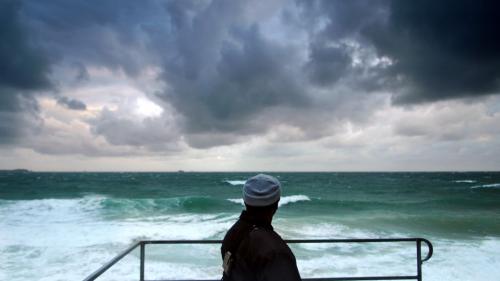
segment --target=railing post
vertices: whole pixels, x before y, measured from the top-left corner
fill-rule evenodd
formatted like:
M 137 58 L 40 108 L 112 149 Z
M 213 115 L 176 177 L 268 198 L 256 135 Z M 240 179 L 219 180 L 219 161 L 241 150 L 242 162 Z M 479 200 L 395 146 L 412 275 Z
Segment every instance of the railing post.
M 145 243 L 141 241 L 140 246 L 140 281 L 144 281 L 144 275 L 145 257 Z
M 422 281 L 422 267 L 421 250 L 421 240 L 419 239 L 418 238 L 416 242 L 417 252 L 417 279 L 418 281 Z

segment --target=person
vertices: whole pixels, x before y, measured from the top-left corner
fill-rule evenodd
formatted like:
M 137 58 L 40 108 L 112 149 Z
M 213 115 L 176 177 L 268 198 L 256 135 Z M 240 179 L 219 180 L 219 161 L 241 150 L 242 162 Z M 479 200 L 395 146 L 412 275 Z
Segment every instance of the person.
M 262 281 L 266 280 L 281 281 L 292 281 L 301 280 L 294 255 L 289 247 L 274 230 L 271 224 L 274 215 L 277 210 L 281 192 L 281 184 L 277 179 L 269 175 L 259 174 L 247 180 L 243 188 L 243 198 L 246 210 L 242 211 L 238 221 L 229 229 L 224 238 L 221 249 L 224 270 L 222 280 L 229 281 Z

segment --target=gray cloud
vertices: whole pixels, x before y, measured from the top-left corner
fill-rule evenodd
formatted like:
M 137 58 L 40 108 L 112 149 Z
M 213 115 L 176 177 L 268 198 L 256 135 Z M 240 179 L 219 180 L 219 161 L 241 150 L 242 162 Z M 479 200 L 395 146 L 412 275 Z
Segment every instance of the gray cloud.
M 37 117 L 38 106 L 34 97 L 37 91 L 45 90 L 51 87 L 48 77 L 49 69 L 49 61 L 45 56 L 30 39 L 30 34 L 22 23 L 20 15 L 20 11 L 22 6 L 18 1 L 8 1 L 0 1 L 0 37 L 2 41 L 0 47 L 0 144 L 11 144 L 31 130 L 35 130 L 39 120 Z
M 93 125 L 92 129 L 94 134 L 103 136 L 109 144 L 121 146 L 129 146 L 144 147 L 152 151 L 166 151 L 164 152 L 179 150 L 179 142 L 180 134 L 175 124 L 171 119 L 164 116 L 153 118 L 146 118 L 142 120 L 134 120 L 116 113 L 105 108 L 97 118 L 91 121 Z
M 229 145 L 247 140 L 247 138 L 239 134 L 231 133 L 223 133 L 220 132 L 216 133 L 193 133 L 189 134 L 186 140 L 189 145 L 194 148 L 202 149 L 220 146 Z
M 35 100 L 30 97 L 27 98 L 22 95 L 17 95 L 9 91 L 5 92 L 0 87 L 0 97 L 2 97 L 0 102 L 0 145 L 14 145 L 18 144 L 18 140 L 24 137 L 32 135 L 38 131 L 43 122 L 38 116 L 38 105 Z
M 394 125 L 394 133 L 399 136 L 408 137 L 419 139 L 425 139 L 437 142 L 442 141 L 451 141 L 476 140 L 489 141 L 500 138 L 500 127 L 495 125 L 500 122 L 500 116 L 499 112 L 496 108 L 491 112 L 485 104 L 476 102 L 466 105 L 460 103 L 456 103 L 450 106 L 448 101 L 448 105 L 439 103 L 428 108 L 426 114 L 412 114 L 404 115 L 397 120 Z M 498 104 L 498 98 L 490 98 L 489 101 L 492 105 Z
M 79 100 L 66 97 L 61 97 L 57 99 L 57 103 L 60 105 L 65 107 L 69 109 L 76 110 L 83 110 L 83 112 L 87 108 L 85 103 Z
M 73 65 L 77 72 L 76 79 L 77 82 L 88 81 L 89 81 L 90 77 L 88 72 L 87 69 L 84 64 L 80 63 L 74 63 Z

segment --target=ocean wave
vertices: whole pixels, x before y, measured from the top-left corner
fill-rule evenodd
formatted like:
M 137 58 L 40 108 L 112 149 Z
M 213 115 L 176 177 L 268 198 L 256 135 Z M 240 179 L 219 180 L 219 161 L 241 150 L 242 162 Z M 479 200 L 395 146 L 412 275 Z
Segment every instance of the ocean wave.
M 146 239 L 210 239 L 219 238 L 231 225 L 237 218 L 237 212 L 190 212 L 183 209 L 173 212 L 151 211 L 138 211 L 136 207 L 107 209 L 101 205 L 102 201 L 87 198 L 83 200 L 82 199 L 51 199 L 15 201 L 0 207 L 0 229 L 8 231 L 2 232 L 2 238 L 0 242 L 0 250 L 10 245 L 23 245 L 37 247 L 45 247 L 56 242 L 78 246 L 122 243 L 126 245 L 139 238 Z M 35 235 L 36 239 L 24 239 L 28 237 L 32 237 L 33 233 L 42 233 Z M 226 209 L 230 204 L 221 199 Z M 140 200 L 146 205 L 148 200 Z M 20 252 L 27 252 L 21 248 Z
M 472 186 L 471 189 L 482 189 L 491 188 L 495 189 L 500 188 L 500 183 L 494 183 L 492 184 L 488 184 Z
M 86 196 L 81 198 L 63 199 L 44 199 L 22 200 L 0 200 L 0 217 L 4 214 L 9 214 L 4 222 L 14 225 L 34 222 L 33 218 L 46 223 L 58 223 L 76 221 L 81 222 L 85 222 L 103 219 L 108 221 L 125 219 L 140 220 L 146 218 L 157 220 L 161 217 L 183 213 L 196 214 L 205 214 L 224 213 L 235 208 L 224 199 L 207 196 L 186 196 L 166 198 L 118 198 L 102 196 Z
M 45 223 L 51 222 L 64 223 L 62 222 L 86 221 L 91 220 L 92 215 L 98 210 L 100 204 L 104 198 L 91 196 L 75 199 L 45 199 L 23 200 L 4 200 L 3 204 L 0 205 L 0 214 L 10 214 L 6 217 L 5 222 L 12 224 L 28 223 L 33 222 L 33 218 L 37 218 L 38 222 L 42 221 Z
M 236 186 L 244 185 L 246 181 L 247 180 L 226 180 L 223 182 L 225 182 L 231 185 Z
M 209 196 L 180 196 L 182 197 L 160 198 L 148 198 L 138 199 L 116 198 L 109 198 L 101 202 L 102 212 L 107 215 L 123 217 L 124 216 L 140 217 L 147 216 L 159 216 L 171 213 L 185 212 L 192 213 L 221 212 L 225 211 L 228 206 L 226 200 L 216 198 Z
M 290 195 L 292 196 L 287 196 L 281 197 L 280 201 L 279 201 L 278 205 L 281 206 L 285 205 L 302 201 L 311 201 L 311 200 L 308 196 L 304 195 Z M 237 199 L 227 199 L 228 201 L 239 204 L 244 205 L 244 203 L 243 199 L 239 198 L 235 198 Z
M 454 180 L 455 183 L 475 183 L 478 181 L 474 180 Z

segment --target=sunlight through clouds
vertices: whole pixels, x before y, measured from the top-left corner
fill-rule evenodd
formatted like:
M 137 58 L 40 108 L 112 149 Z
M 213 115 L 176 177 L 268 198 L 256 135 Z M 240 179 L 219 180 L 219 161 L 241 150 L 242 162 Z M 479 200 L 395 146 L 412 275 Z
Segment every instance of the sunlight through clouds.
M 145 98 L 139 98 L 136 100 L 136 104 L 135 113 L 138 115 L 142 117 L 158 117 L 162 114 L 163 110 L 160 106 L 149 100 Z

